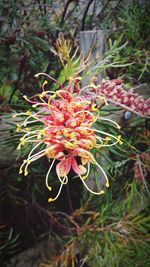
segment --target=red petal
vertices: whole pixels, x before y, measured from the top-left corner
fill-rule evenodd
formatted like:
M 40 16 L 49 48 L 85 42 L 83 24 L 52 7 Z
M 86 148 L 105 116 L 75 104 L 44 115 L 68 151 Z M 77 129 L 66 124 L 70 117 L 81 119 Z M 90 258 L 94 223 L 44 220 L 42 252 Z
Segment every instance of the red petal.
M 56 168 L 56 172 L 58 176 L 62 177 L 66 176 L 69 172 L 71 168 L 71 162 L 70 158 L 63 160 L 57 164 Z
M 71 164 L 73 169 L 75 173 L 80 174 L 81 171 L 80 170 L 76 160 L 73 156 L 71 162 Z

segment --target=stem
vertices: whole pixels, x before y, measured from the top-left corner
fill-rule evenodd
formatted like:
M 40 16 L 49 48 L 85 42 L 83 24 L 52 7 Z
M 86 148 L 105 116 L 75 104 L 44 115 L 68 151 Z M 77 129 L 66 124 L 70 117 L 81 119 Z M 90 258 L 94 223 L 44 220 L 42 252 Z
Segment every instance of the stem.
M 70 185 L 66 184 L 66 188 L 67 196 L 69 207 L 69 214 L 72 214 L 73 212 L 73 207 L 70 193 L 69 186 Z

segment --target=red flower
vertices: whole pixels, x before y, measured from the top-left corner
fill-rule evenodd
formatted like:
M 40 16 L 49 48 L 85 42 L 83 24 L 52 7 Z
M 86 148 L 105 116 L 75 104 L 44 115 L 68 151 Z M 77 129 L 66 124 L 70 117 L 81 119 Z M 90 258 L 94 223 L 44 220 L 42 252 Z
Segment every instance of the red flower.
M 29 101 L 35 107 L 39 108 L 38 112 L 30 112 L 19 114 L 17 115 L 26 115 L 27 117 L 22 125 L 18 125 L 18 131 L 24 132 L 24 135 L 21 139 L 18 149 L 27 143 L 33 143 L 34 145 L 27 158 L 20 167 L 20 173 L 22 173 L 24 168 L 24 174 L 28 175 L 28 168 L 29 164 L 46 155 L 51 160 L 51 164 L 46 176 L 46 185 L 49 190 L 52 190 L 48 183 L 49 175 L 55 161 L 59 161 L 56 166 L 56 173 L 61 184 L 58 193 L 54 199 L 50 198 L 49 201 L 54 201 L 60 194 L 62 186 L 68 182 L 68 174 L 72 168 L 74 172 L 78 175 L 87 189 L 91 192 L 98 195 L 99 195 L 105 192 L 101 189 L 97 192 L 93 192 L 87 185 L 84 178 L 88 177 L 90 169 L 90 164 L 96 165 L 101 171 L 106 180 L 106 187 L 109 187 L 108 179 L 105 172 L 102 168 L 96 161 L 92 153 L 93 148 L 100 148 L 106 146 L 111 146 L 119 142 L 121 144 L 120 136 L 115 136 L 104 131 L 98 130 L 93 127 L 96 120 L 99 119 L 99 112 L 95 107 L 93 100 L 87 100 L 87 98 L 81 94 L 82 90 L 79 91 L 77 79 L 74 84 L 72 80 L 67 88 L 62 88 L 55 92 L 44 90 L 44 85 L 48 82 L 44 82 L 42 88 L 43 92 L 36 96 L 35 101 L 29 100 L 25 95 L 25 99 Z M 111 122 L 118 128 L 120 128 L 118 124 L 108 119 L 100 118 L 101 120 L 105 120 Z M 32 131 L 29 124 L 34 125 L 34 123 L 38 123 Z M 81 164 L 78 164 L 76 158 L 80 157 Z M 45 144 L 44 148 L 41 149 L 41 144 Z M 75 84 L 75 92 L 72 92 L 74 88 Z

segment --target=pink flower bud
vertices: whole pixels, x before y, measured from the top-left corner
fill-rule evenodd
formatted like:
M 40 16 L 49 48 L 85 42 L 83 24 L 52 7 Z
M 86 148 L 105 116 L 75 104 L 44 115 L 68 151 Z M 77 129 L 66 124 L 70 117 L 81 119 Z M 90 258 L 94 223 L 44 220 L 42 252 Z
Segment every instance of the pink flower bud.
M 128 90 L 130 91 L 125 91 L 122 87 L 122 80 L 120 79 L 114 79 L 116 80 L 111 80 L 107 81 L 103 80 L 102 83 L 99 88 L 99 95 L 104 97 L 111 102 L 112 99 L 113 103 L 116 101 L 116 105 L 120 105 L 123 108 L 127 110 L 129 110 L 138 114 L 142 116 L 150 116 L 150 99 L 145 100 L 144 98 L 138 95 L 138 93 L 135 93 L 133 89 Z

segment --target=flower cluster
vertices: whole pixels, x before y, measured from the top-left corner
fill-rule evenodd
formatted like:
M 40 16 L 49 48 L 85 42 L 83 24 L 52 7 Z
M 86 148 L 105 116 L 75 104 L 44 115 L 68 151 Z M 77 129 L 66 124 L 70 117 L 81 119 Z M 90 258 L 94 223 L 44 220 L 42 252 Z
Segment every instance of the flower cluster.
M 49 198 L 49 202 L 56 200 L 60 194 L 63 185 L 68 184 L 68 175 L 71 169 L 74 171 L 81 180 L 87 189 L 92 193 L 98 195 L 104 193 L 102 186 L 98 192 L 91 190 L 84 180 L 89 176 L 90 168 L 91 163 L 101 170 L 101 172 L 105 178 L 105 186 L 109 188 L 109 182 L 106 173 L 94 157 L 92 153 L 93 149 L 96 148 L 100 149 L 107 146 L 111 146 L 118 143 L 122 143 L 120 135 L 116 136 L 112 134 L 94 128 L 94 123 L 98 120 L 103 120 L 112 123 L 116 128 L 120 129 L 120 126 L 115 122 L 111 120 L 99 117 L 99 111 L 92 99 L 90 100 L 85 97 L 78 88 L 78 84 L 79 80 L 75 80 L 71 80 L 67 88 L 64 88 L 59 84 L 61 88 L 55 92 L 53 91 L 45 91 L 45 84 L 49 83 L 45 81 L 42 87 L 42 93 L 38 94 L 33 100 L 29 99 L 25 96 L 25 99 L 33 105 L 39 111 L 27 111 L 26 113 L 16 114 L 14 116 L 26 116 L 26 117 L 23 123 L 17 125 L 17 131 L 22 132 L 23 136 L 20 140 L 19 149 L 26 144 L 32 143 L 33 147 L 28 156 L 23 162 L 20 168 L 20 174 L 24 172 L 25 177 L 28 173 L 28 166 L 33 162 L 45 156 L 50 160 L 50 166 L 46 176 L 46 185 L 49 190 L 53 190 L 49 184 L 49 175 L 51 170 L 54 165 L 54 161 L 56 164 L 56 172 L 60 183 L 60 187 L 55 198 Z
M 150 99 L 145 100 L 144 98 L 138 95 L 138 93 L 135 93 L 132 89 L 128 91 L 123 90 L 122 85 L 122 80 L 120 79 L 117 79 L 113 80 L 109 80 L 107 81 L 103 80 L 100 86 L 99 88 L 98 86 L 98 95 L 101 95 L 105 97 L 110 103 L 114 103 L 114 104 L 122 107 L 123 109 L 131 111 L 141 116 L 150 116 Z

